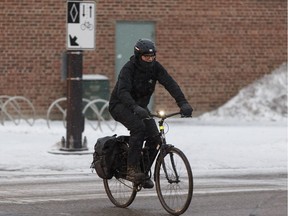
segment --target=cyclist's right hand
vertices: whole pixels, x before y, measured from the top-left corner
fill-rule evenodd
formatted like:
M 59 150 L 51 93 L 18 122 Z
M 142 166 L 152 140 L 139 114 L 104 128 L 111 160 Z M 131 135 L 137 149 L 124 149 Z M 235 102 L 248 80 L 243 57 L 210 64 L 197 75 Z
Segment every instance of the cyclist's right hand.
M 133 110 L 135 115 L 139 116 L 139 118 L 143 119 L 150 118 L 148 111 L 144 108 L 143 108 L 140 106 L 136 105 Z

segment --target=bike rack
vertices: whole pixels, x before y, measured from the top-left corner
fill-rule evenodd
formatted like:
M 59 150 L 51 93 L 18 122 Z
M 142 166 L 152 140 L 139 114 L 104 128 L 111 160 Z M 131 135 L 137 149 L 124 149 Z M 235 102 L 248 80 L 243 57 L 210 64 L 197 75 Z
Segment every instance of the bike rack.
M 28 98 L 21 96 L 16 96 L 0 95 L 0 122 L 3 126 L 6 119 L 12 121 L 15 125 L 19 125 L 22 118 L 31 126 L 33 126 L 35 122 L 35 118 L 36 114 L 34 106 Z M 117 122 L 112 119 L 108 111 L 109 102 L 107 100 L 101 99 L 90 100 L 83 97 L 83 102 L 86 103 L 82 111 L 84 117 L 88 110 L 92 110 L 96 117 L 96 123 L 88 119 L 88 117 L 85 117 L 86 120 L 94 130 L 99 129 L 102 133 L 104 124 L 107 127 L 112 131 L 115 131 L 117 126 Z M 63 97 L 59 98 L 52 102 L 47 111 L 46 120 L 48 128 L 51 128 L 50 121 L 51 113 L 54 108 L 58 109 L 62 115 L 63 126 L 66 128 L 66 117 L 67 113 L 65 107 L 61 106 L 61 102 L 66 104 L 67 98 Z M 108 119 L 104 117 L 106 110 L 108 113 Z M 29 112 L 29 114 L 26 113 Z
M 55 105 L 62 114 L 63 118 L 63 124 L 66 129 L 66 109 L 63 109 L 60 105 L 59 103 L 63 101 L 65 101 L 66 103 L 67 98 L 65 97 L 63 97 L 58 99 L 53 102 L 52 102 L 47 111 L 46 120 L 46 121 L 48 128 L 50 128 L 50 124 L 49 122 L 50 118 L 50 114 L 52 110 L 54 107 Z
M 16 125 L 19 125 L 21 119 L 23 119 L 31 126 L 34 124 L 35 120 L 35 109 L 32 103 L 26 98 L 22 96 L 11 96 L 3 95 L 1 96 L 0 97 L 0 102 L 1 120 L 1 124 L 4 125 L 5 118 L 7 118 L 11 121 Z M 21 108 L 23 104 L 27 106 L 28 109 L 26 109 L 27 111 L 31 110 L 32 111 L 28 117 L 24 114 L 24 110 L 22 109 Z M 29 120 L 29 116 L 30 117 L 32 116 L 32 120 Z
M 64 104 L 65 102 L 65 106 L 66 104 L 67 98 L 65 97 L 64 97 L 56 99 L 54 102 L 52 102 L 47 111 L 46 118 L 46 122 L 49 129 L 50 127 L 50 116 L 51 112 L 55 106 L 62 114 L 62 116 L 63 125 L 66 129 L 66 117 L 67 115 L 66 108 L 64 108 L 60 105 L 62 101 Z M 83 98 L 83 102 L 89 103 L 91 101 L 85 98 Z
M 3 126 L 4 124 L 5 117 L 3 112 L 2 110 L 2 107 L 5 101 L 10 98 L 10 96 L 4 95 L 0 95 L 0 122 Z
M 100 123 L 104 123 L 111 131 L 115 130 L 117 126 L 117 122 L 113 120 L 111 121 L 107 120 L 103 117 L 104 111 L 108 109 L 109 103 L 107 100 L 101 99 L 97 99 L 90 101 L 89 99 L 83 98 L 83 102 L 87 103 L 86 104 L 82 110 L 82 114 L 85 116 L 86 113 L 89 109 L 93 111 L 93 112 L 96 116 L 97 121 L 95 127 L 94 121 L 90 121 L 86 116 L 85 118 L 86 120 L 94 130 L 100 129 L 98 130 L 103 131 L 103 129 Z M 61 105 L 62 102 L 66 102 L 67 98 L 66 97 L 62 97 L 62 98 L 57 99 L 53 102 L 52 102 L 47 111 L 46 120 L 48 128 L 50 128 L 50 118 L 51 112 L 55 107 L 59 110 L 62 115 L 62 119 L 64 127 L 66 127 L 66 108 L 63 108 Z M 98 109 L 97 105 L 101 104 L 99 105 L 103 104 L 100 110 Z
M 105 110 L 107 110 L 108 112 L 109 101 L 102 99 L 96 99 L 91 101 L 84 107 L 82 112 L 85 117 L 85 114 L 89 107 L 96 115 L 98 120 L 97 123 L 96 127 L 93 126 L 88 119 L 86 119 L 93 129 L 96 130 L 99 128 L 100 131 L 104 131 L 103 130 L 101 126 L 101 122 L 105 123 L 105 124 L 111 131 L 115 131 L 117 126 L 117 122 L 113 120 L 111 122 L 111 115 L 107 121 L 103 116 Z M 99 111 L 96 105 L 97 104 L 101 103 L 103 104 L 100 110 Z

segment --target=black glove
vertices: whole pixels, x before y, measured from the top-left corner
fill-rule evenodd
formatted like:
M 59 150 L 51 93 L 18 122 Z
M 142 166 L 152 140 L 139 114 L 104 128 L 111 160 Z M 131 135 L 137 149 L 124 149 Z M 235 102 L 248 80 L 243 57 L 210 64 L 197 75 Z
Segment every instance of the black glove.
M 192 115 L 193 109 L 190 105 L 189 103 L 183 103 L 185 104 L 181 105 L 180 109 L 181 115 L 183 115 L 185 117 L 191 117 Z
M 148 111 L 144 108 L 143 108 L 140 106 L 136 105 L 133 110 L 136 115 L 140 117 L 139 118 L 143 119 L 148 118 L 150 117 Z

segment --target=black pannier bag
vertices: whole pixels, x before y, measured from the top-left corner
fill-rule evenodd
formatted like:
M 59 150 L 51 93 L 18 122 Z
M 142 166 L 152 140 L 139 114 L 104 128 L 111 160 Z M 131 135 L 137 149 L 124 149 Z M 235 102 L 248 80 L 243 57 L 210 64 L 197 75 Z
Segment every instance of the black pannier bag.
M 93 161 L 90 167 L 95 169 L 98 176 L 103 179 L 111 179 L 117 170 L 119 173 L 119 171 L 123 172 L 125 168 L 123 167 L 126 165 L 127 155 L 127 151 L 128 145 L 127 147 L 128 140 L 127 142 L 128 137 L 126 136 L 120 136 L 118 137 L 115 135 L 111 136 L 108 136 L 97 139 L 97 141 L 94 147 L 93 160 Z

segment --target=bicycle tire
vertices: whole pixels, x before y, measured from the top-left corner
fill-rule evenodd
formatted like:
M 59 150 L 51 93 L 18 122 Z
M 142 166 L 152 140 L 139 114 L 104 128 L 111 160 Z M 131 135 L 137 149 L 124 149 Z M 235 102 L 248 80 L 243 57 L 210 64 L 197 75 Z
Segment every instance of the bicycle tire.
M 136 196 L 137 192 L 132 182 L 129 181 L 121 178 L 117 178 L 113 177 L 112 179 L 103 179 L 103 180 L 105 191 L 108 197 L 113 204 L 118 207 L 125 208 L 129 206 L 134 200 Z
M 188 208 L 191 202 L 193 194 L 193 177 L 191 168 L 188 160 L 184 153 L 176 147 L 171 147 L 166 150 L 165 156 L 160 153 L 157 159 L 155 169 L 155 181 L 157 194 L 161 204 L 165 210 L 169 213 L 173 215 L 180 215 L 184 213 Z M 167 171 L 167 178 L 164 172 L 165 168 Z M 176 164 L 174 169 L 172 163 Z M 175 168 L 177 173 L 179 173 L 175 175 Z M 179 178 L 176 177 L 178 174 Z

